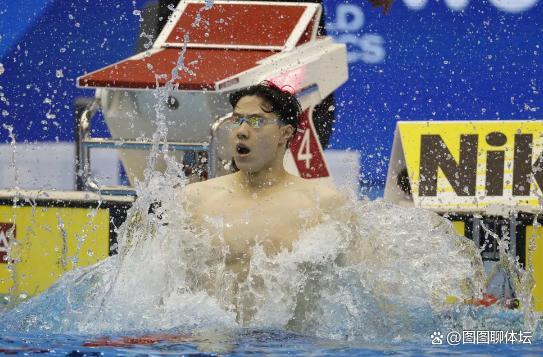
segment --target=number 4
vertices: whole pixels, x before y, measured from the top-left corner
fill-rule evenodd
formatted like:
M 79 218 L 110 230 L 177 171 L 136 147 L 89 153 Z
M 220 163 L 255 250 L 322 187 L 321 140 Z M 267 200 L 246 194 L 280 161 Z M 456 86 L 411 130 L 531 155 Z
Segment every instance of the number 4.
M 311 154 L 310 147 L 310 141 L 311 139 L 310 130 L 305 130 L 305 132 L 298 151 L 297 154 L 297 160 L 300 161 L 305 161 L 305 165 L 306 169 L 310 169 L 310 160 L 312 159 L 313 155 Z

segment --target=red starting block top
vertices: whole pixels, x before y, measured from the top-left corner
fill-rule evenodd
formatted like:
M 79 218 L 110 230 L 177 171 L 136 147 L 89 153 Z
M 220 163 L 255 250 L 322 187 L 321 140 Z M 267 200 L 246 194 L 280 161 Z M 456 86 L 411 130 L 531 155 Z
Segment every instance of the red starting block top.
M 177 61 L 183 50 L 176 48 L 166 48 L 147 57 L 143 56 L 128 59 L 85 76 L 79 78 L 79 86 L 130 88 L 155 88 L 157 84 L 163 86 L 172 79 L 172 71 L 177 65 Z M 200 49 L 187 49 L 184 55 L 185 66 L 190 73 L 179 71 L 179 78 L 173 82 L 179 85 L 179 89 L 191 90 L 215 89 L 215 83 L 234 74 L 240 73 L 255 66 L 258 61 L 271 55 L 272 51 Z
M 83 87 L 109 87 L 118 88 L 149 89 L 164 85 L 172 79 L 172 73 L 180 63 L 183 67 L 178 69 L 178 77 L 171 83 L 181 90 L 210 90 L 217 89 L 217 83 L 257 66 L 258 62 L 278 52 L 291 50 L 297 46 L 315 39 L 320 13 L 320 5 L 296 3 L 215 1 L 212 7 L 207 7 L 203 1 L 181 2 L 149 52 L 145 52 L 78 78 L 78 86 Z M 177 63 L 181 56 L 183 62 Z

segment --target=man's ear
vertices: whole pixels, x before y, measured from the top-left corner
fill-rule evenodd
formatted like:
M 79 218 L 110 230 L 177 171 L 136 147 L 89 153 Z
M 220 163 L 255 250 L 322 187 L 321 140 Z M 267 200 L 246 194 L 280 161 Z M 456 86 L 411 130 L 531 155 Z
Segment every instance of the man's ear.
M 281 139 L 280 137 L 281 143 L 285 144 L 291 140 L 294 134 L 295 130 L 293 126 L 289 124 L 290 125 L 284 125 L 280 127 L 281 131 Z

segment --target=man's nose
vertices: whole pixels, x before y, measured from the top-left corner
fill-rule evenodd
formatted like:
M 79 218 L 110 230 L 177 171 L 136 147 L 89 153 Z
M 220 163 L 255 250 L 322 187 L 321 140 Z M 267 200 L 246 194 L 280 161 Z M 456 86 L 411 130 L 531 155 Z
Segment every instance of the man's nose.
M 236 137 L 239 139 L 248 139 L 249 137 L 250 128 L 248 124 L 245 122 L 243 122 L 236 130 Z

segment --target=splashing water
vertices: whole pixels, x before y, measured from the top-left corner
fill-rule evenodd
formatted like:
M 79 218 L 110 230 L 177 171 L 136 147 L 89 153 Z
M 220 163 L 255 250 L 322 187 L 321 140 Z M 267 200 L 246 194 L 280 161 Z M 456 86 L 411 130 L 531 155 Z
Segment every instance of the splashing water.
M 168 167 L 165 173 L 150 171 L 146 181 L 137 184 L 138 197 L 119 233 L 119 254 L 93 266 L 69 272 L 47 292 L 16 307 L 2 317 L 2 328 L 6 330 L 73 333 L 140 332 L 162 330 L 188 331 L 212 329 L 230 330 L 244 327 L 282 329 L 327 338 L 377 342 L 427 339 L 429 332 L 444 326 L 451 328 L 526 329 L 523 313 L 496 308 L 486 309 L 460 305 L 448 305 L 443 303 L 450 294 L 464 300 L 484 290 L 485 278 L 477 256 L 479 252 L 463 238 L 456 236 L 450 223 L 430 212 L 403 208 L 382 202 L 351 202 L 338 210 L 325 222 L 304 232 L 290 251 L 284 250 L 274 256 L 267 256 L 260 245 L 253 246 L 249 273 L 246 280 L 238 284 L 235 276 L 225 264 L 226 251 L 213 235 L 193 230 L 182 203 L 185 182 L 180 165 L 166 156 Z
M 430 332 L 443 327 L 458 329 L 537 329 L 536 321 L 530 309 L 531 282 L 505 252 L 500 258 L 518 278 L 526 293 L 521 295 L 524 312 L 444 303 L 451 295 L 461 300 L 479 296 L 486 283 L 478 252 L 466 239 L 457 236 L 449 222 L 428 211 L 403 208 L 382 202 L 363 202 L 352 200 L 332 214 L 327 221 L 302 233 L 290 251 L 284 250 L 274 256 L 267 256 L 259 244 L 252 246 L 248 277 L 241 284 L 225 264 L 226 250 L 218 236 L 195 230 L 183 205 L 183 188 L 186 183 L 181 166 L 167 153 L 167 127 L 163 108 L 174 88 L 172 84 L 179 74 L 192 73 L 182 64 L 188 39 L 185 35 L 184 46 L 170 82 L 155 91 L 157 128 L 144 181 L 136 183 L 137 198 L 119 232 L 118 254 L 93 266 L 69 272 L 45 293 L 15 307 L 2 316 L 0 330 L 9 331 L 75 333 L 141 332 L 161 330 L 189 331 L 210 329 L 267 328 L 286 330 L 327 338 L 372 342 L 427 339 Z M 156 160 L 162 156 L 168 166 L 164 174 L 155 170 Z M 206 9 L 213 4 L 207 0 Z

